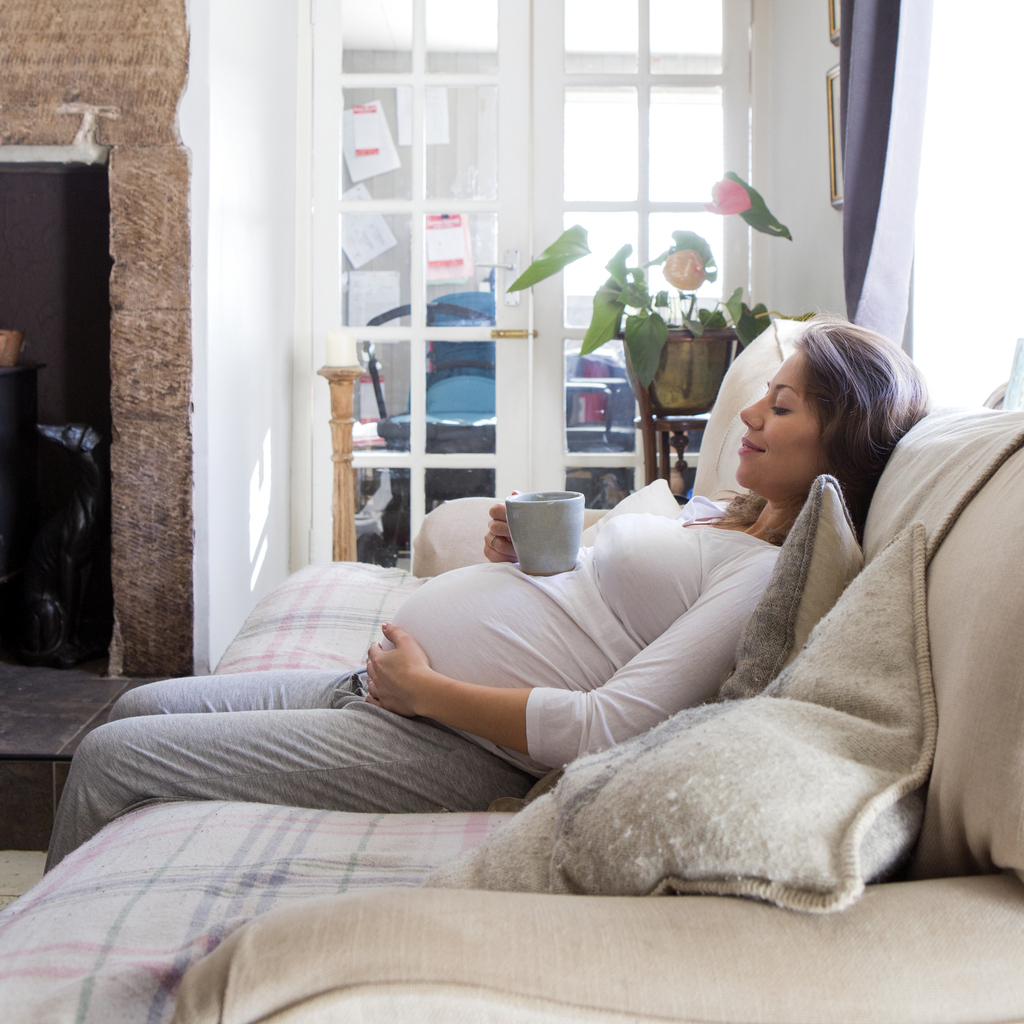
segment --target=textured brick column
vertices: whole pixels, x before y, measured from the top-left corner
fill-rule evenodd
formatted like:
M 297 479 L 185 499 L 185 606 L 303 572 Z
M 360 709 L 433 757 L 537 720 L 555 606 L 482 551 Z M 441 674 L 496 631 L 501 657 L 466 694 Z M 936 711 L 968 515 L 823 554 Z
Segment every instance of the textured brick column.
M 68 145 L 79 127 L 79 118 L 56 113 L 65 102 L 117 107 L 119 117 L 99 122 L 98 141 L 110 146 L 111 247 L 114 263 L 111 278 L 112 537 L 115 632 L 111 650 L 111 666 L 136 675 L 190 674 L 193 649 L 191 371 L 189 181 L 187 155 L 177 134 L 176 113 L 189 62 L 184 0 L 7 0 L 0 9 L 0 67 L 4 68 L 0 134 L 6 143 Z

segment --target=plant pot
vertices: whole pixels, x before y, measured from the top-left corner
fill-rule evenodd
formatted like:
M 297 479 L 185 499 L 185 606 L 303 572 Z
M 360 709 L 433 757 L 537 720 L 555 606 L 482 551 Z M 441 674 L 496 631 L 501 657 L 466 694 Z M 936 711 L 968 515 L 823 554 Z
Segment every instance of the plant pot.
M 651 412 L 655 417 L 700 415 L 711 409 L 717 397 L 722 381 L 739 345 L 736 333 L 730 329 L 706 329 L 699 339 L 683 328 L 670 328 L 655 377 L 647 389 Z M 645 404 L 626 349 L 626 364 L 630 382 L 643 410 Z

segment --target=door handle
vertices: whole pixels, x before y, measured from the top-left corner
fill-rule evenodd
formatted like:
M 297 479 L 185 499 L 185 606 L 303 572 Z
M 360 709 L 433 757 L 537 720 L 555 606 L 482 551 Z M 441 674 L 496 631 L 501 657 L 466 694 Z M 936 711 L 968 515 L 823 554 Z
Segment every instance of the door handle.
M 520 292 L 515 292 L 510 294 L 507 290 L 507 286 L 519 276 L 519 268 L 520 258 L 518 249 L 505 249 L 504 254 L 504 262 L 495 264 L 489 263 L 476 263 L 475 266 L 479 268 L 496 268 L 503 269 L 508 275 L 503 282 L 503 289 L 504 294 L 503 301 L 505 306 L 518 306 L 520 302 Z
M 537 336 L 537 332 L 523 329 L 491 329 L 491 339 L 523 339 Z

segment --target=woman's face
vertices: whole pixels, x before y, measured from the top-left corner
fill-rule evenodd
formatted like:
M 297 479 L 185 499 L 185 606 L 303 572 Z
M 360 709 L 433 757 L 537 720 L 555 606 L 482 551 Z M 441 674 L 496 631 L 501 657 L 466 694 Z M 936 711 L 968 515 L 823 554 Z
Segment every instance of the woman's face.
M 741 411 L 740 416 L 746 428 L 739 453 L 740 463 L 736 476 L 738 484 L 778 505 L 803 502 L 815 477 L 826 470 L 820 439 L 820 425 L 805 396 L 804 356 L 798 353 L 785 360 L 769 384 L 767 393 L 761 400 Z

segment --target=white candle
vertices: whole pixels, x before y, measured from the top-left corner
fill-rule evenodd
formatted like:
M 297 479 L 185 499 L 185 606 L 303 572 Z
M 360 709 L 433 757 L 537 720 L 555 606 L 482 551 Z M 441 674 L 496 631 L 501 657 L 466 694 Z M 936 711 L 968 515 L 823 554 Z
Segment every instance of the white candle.
M 350 332 L 334 331 L 328 331 L 326 338 L 326 365 L 333 367 L 352 366 L 359 366 L 356 335 Z

